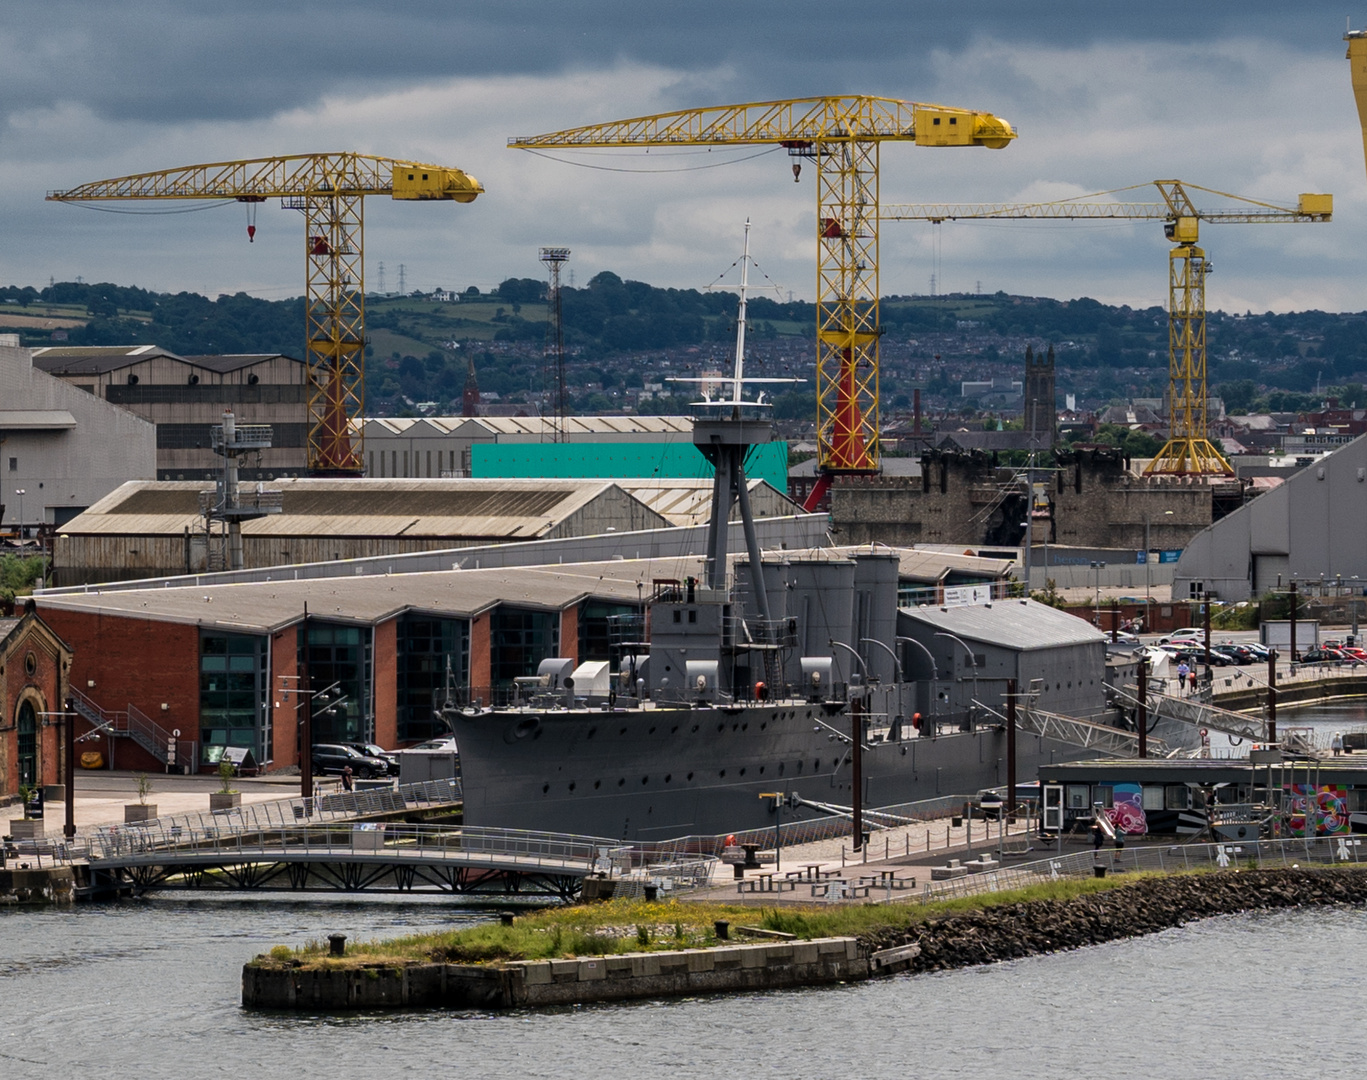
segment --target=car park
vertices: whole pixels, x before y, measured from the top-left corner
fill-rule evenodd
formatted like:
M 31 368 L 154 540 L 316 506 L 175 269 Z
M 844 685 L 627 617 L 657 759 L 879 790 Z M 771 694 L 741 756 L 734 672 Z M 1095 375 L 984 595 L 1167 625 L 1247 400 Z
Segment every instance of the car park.
M 390 762 L 386 759 L 373 757 L 363 754 L 346 744 L 314 744 L 311 751 L 312 768 L 315 774 L 340 774 L 349 766 L 354 776 L 367 779 L 388 776 L 391 771 Z
M 1189 665 L 1206 665 L 1206 651 L 1202 648 L 1187 648 L 1180 651 L 1176 658 L 1179 662 L 1184 661 Z M 1233 658 L 1212 648 L 1210 655 L 1209 663 L 1213 667 L 1233 666 L 1237 663 Z
M 1253 651 L 1237 643 L 1221 643 L 1212 645 L 1212 650 L 1228 656 L 1240 665 L 1256 663 L 1257 658 Z
M 1205 629 L 1196 627 L 1185 627 L 1173 631 L 1166 635 L 1159 638 L 1159 644 L 1167 644 L 1177 640 L 1204 640 Z

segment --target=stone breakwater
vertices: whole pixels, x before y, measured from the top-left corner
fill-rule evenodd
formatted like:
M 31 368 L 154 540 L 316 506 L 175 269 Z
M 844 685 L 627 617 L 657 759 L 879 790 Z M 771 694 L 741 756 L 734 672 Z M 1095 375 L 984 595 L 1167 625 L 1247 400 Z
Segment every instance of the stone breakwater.
M 1240 871 L 1143 878 L 1071 899 L 1008 903 L 889 926 L 860 936 L 699 949 L 479 965 L 424 963 L 402 965 L 314 966 L 263 959 L 244 966 L 242 1001 L 248 1007 L 319 1012 L 383 1008 L 516 1008 L 809 986 L 856 981 L 903 971 L 916 973 L 972 966 L 1084 947 L 1169 929 L 1200 919 L 1252 910 L 1367 904 L 1367 869 L 1314 868 Z M 897 909 L 887 909 L 890 923 L 898 917 Z
M 1225 872 L 1137 879 L 1134 883 L 1062 901 L 1037 901 L 1003 904 L 975 911 L 938 917 L 901 929 L 893 927 L 859 937 L 861 952 L 915 943 L 920 949 L 908 966 L 913 973 L 943 970 L 1016 959 L 1094 945 L 1169 929 L 1204 918 L 1247 911 L 1297 907 L 1367 904 L 1367 869 L 1288 869 Z

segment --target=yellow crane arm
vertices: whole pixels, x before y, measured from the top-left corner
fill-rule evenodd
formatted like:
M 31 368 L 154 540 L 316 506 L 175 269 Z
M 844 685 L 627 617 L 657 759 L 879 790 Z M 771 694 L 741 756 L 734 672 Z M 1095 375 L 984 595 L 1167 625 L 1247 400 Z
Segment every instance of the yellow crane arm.
M 1218 223 L 1328 222 L 1332 217 L 1332 194 L 1301 194 L 1295 207 L 1280 206 L 1177 181 L 1152 181 L 1164 196 L 1164 202 L 1102 202 L 1088 201 L 1150 185 L 1140 185 L 1064 200 L 1032 203 L 934 204 L 883 204 L 879 215 L 885 220 L 927 220 L 931 221 L 1034 218 L 1070 220 L 1087 219 L 1127 219 L 1172 221 L 1181 218 L 1191 218 Z M 1201 191 L 1237 202 L 1241 206 L 1199 209 L 1192 202 L 1187 190 Z
M 484 189 L 477 179 L 458 169 L 348 152 L 286 156 L 196 165 L 93 182 L 65 191 L 48 192 L 47 200 L 73 202 L 118 199 L 156 199 L 259 198 L 340 195 L 344 196 L 389 195 L 396 199 L 473 201 Z
M 585 126 L 541 135 L 509 138 L 508 147 L 517 149 L 587 147 L 789 144 L 875 140 L 911 141 L 927 145 L 1004 147 L 1017 136 L 1008 122 L 990 113 L 869 96 L 830 96 L 690 109 Z
M 1367 31 L 1350 31 L 1343 36 L 1347 43 L 1347 58 L 1350 64 L 1351 81 L 1358 110 L 1364 145 L 1364 153 L 1367 154 Z

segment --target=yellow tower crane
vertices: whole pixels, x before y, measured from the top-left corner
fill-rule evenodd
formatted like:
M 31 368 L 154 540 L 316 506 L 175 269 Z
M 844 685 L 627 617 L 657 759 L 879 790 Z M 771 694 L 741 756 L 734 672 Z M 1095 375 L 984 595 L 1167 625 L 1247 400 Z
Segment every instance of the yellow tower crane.
M 817 314 L 816 375 L 818 466 L 823 476 L 808 505 L 820 500 L 833 474 L 876 472 L 879 466 L 879 287 L 878 254 L 880 145 L 887 141 L 913 142 L 921 145 L 1005 147 L 1016 136 L 1009 123 L 989 113 L 869 96 L 846 96 L 797 99 L 693 109 L 597 124 L 536 136 L 509 139 L 508 147 L 522 149 L 627 147 L 772 145 L 785 148 L 793 160 L 793 176 L 798 179 L 803 158 L 816 162 Z
M 366 195 L 387 195 L 397 200 L 441 200 L 468 203 L 484 190 L 475 178 L 457 169 L 347 152 L 276 157 L 196 165 L 93 182 L 65 191 L 48 193 L 48 200 L 77 203 L 107 200 L 177 199 L 186 200 L 229 199 L 252 204 L 279 197 L 284 207 L 301 210 L 305 216 L 308 469 L 314 475 L 357 475 L 364 471 L 359 420 L 364 408 L 364 346 L 363 200 Z
M 1146 469 L 1146 474 L 1193 475 L 1232 475 L 1234 470 L 1208 439 L 1207 413 L 1205 277 L 1211 270 L 1204 250 L 1198 246 L 1199 222 L 1233 223 L 1328 222 L 1332 215 L 1332 194 L 1301 194 L 1295 207 L 1283 207 L 1174 180 L 1153 180 L 1163 202 L 1098 202 L 1094 200 L 1151 186 L 1137 185 L 1073 199 L 1035 203 L 890 205 L 883 208 L 883 220 L 925 220 L 929 221 L 1039 218 L 1067 220 L 1131 219 L 1164 221 L 1164 235 L 1176 245 L 1169 251 L 1169 440 Z M 1201 191 L 1237 204 L 1213 209 L 1198 209 L 1191 200 L 1190 191 Z
M 1346 56 L 1350 64 L 1350 75 L 1360 120 L 1364 144 L 1364 151 L 1367 155 L 1367 31 L 1350 31 L 1344 35 L 1344 39 L 1348 44 Z

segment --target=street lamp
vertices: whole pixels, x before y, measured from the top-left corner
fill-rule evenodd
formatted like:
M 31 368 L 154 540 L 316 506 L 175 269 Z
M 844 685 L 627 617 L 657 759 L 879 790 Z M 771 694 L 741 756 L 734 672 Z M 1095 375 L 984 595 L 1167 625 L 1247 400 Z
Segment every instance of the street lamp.
M 1106 564 L 1104 561 L 1093 561 L 1090 564 L 1095 576 L 1095 611 L 1094 624 L 1100 629 L 1100 619 L 1099 615 L 1100 609 L 1100 570 L 1105 568 Z
M 19 498 L 17 527 L 20 541 L 24 540 L 24 531 L 22 500 L 27 489 L 16 489 L 16 494 Z
M 862 699 L 868 694 L 868 671 L 862 656 L 851 645 L 828 638 L 829 645 L 839 647 L 851 653 L 859 664 L 864 680 L 865 693 L 858 698 L 851 700 L 852 821 L 854 851 L 863 850 L 862 777 L 862 755 L 864 744 L 864 712 Z
M 68 710 L 37 713 L 43 719 L 44 727 L 50 722 L 56 722 L 62 730 L 63 754 L 65 761 L 65 813 L 63 835 L 69 844 L 74 838 L 76 833 L 74 818 L 75 787 L 74 736 L 74 718 L 78 715 L 71 707 L 72 702 L 67 702 Z

